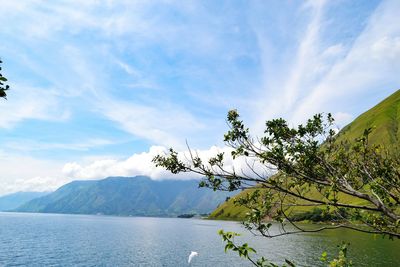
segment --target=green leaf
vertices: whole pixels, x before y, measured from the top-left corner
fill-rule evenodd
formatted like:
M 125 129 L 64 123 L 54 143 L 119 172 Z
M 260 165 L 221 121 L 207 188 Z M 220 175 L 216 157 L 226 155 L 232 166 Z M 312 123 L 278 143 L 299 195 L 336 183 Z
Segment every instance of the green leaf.
M 290 261 L 286 259 L 285 258 L 285 262 L 291 267 L 295 267 L 295 264 Z
M 320 260 L 324 262 L 327 261 L 327 253 L 325 250 L 321 255 L 321 256 Z

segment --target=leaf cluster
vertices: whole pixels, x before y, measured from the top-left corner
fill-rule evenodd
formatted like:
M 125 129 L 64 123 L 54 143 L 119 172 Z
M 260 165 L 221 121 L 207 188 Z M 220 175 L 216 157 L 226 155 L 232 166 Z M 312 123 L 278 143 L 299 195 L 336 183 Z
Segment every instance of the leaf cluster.
M 7 78 L 2 75 L 1 70 L 2 72 L 2 68 L 0 65 L 0 98 L 5 98 L 5 100 L 7 96 L 7 92 L 6 91 L 10 89 L 9 85 L 5 84 L 7 82 Z M 1 60 L 0 59 L 0 64 L 4 63 Z
M 248 245 L 249 244 L 245 243 L 241 245 L 236 244 L 234 240 L 235 237 L 240 236 L 240 234 L 233 232 L 226 232 L 222 230 L 219 230 L 218 234 L 222 237 L 223 241 L 226 242 L 225 248 L 225 252 L 231 250 L 238 253 L 239 256 L 247 259 L 256 266 L 261 267 L 279 267 L 279 265 L 273 263 L 267 260 L 266 258 L 262 257 L 258 259 L 254 259 L 250 256 L 252 253 L 256 253 L 256 250 Z M 294 263 L 286 259 L 285 261 L 287 263 L 280 266 L 282 267 L 295 267 Z
M 353 265 L 352 261 L 348 258 L 347 253 L 349 244 L 347 243 L 342 243 L 342 244 L 338 246 L 339 250 L 338 256 L 330 261 L 328 259 L 328 254 L 325 252 L 322 253 L 321 258 L 320 258 L 322 262 L 329 262 L 329 267 L 352 267 Z

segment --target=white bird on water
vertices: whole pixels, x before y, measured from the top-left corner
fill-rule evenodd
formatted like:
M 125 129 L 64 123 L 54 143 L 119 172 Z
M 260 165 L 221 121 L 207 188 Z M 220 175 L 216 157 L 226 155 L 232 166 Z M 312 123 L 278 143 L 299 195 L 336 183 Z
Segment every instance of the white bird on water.
M 188 264 L 190 264 L 192 259 L 194 259 L 192 258 L 199 255 L 198 252 L 192 251 L 191 252 L 188 258 Z

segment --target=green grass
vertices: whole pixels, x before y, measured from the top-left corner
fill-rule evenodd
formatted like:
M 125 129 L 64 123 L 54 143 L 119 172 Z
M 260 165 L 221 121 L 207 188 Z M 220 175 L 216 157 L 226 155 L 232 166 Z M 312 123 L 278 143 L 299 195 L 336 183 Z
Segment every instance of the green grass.
M 360 137 L 366 128 L 374 127 L 374 129 L 369 138 L 370 143 L 375 144 L 381 144 L 390 149 L 399 149 L 400 131 L 399 127 L 400 121 L 400 89 L 371 109 L 362 114 L 340 131 L 338 140 L 342 141 L 346 140 L 351 142 Z M 244 207 L 235 205 L 234 200 L 247 194 L 250 190 L 244 190 L 214 210 L 209 217 L 210 219 L 229 220 L 243 220 L 248 210 Z M 356 204 L 366 204 L 362 200 L 343 194 L 339 198 L 341 203 Z M 298 207 L 292 213 L 304 213 L 311 212 L 314 207 L 306 206 Z M 308 196 L 312 198 L 323 198 L 316 190 L 310 190 L 309 195 Z
M 390 96 L 369 110 L 359 116 L 351 123 L 345 127 L 343 129 L 339 135 L 339 140 L 345 140 L 352 141 L 361 136 L 366 128 L 372 127 L 373 131 L 370 136 L 370 142 L 374 144 L 381 144 L 390 147 L 398 147 L 400 138 L 399 124 L 400 122 L 400 89 Z
M 240 198 L 244 196 L 251 191 L 251 189 L 247 189 L 230 198 L 229 200 L 225 202 L 220 205 L 210 214 L 209 219 L 224 220 L 240 220 L 244 219 L 246 214 L 248 211 L 248 209 L 242 206 L 237 206 L 234 204 L 234 200 Z
M 222 204 L 218 207 L 210 214 L 209 219 L 224 220 L 231 220 L 235 221 L 242 220 L 246 217 L 246 213 L 250 210 L 242 206 L 235 205 L 234 200 L 243 197 L 255 189 L 246 189 Z M 367 205 L 366 201 L 361 199 L 344 194 L 339 193 L 339 202 L 341 203 L 359 205 Z M 293 215 L 297 215 L 305 213 L 311 213 L 315 207 L 311 206 L 298 206 L 290 210 L 289 208 L 288 213 Z M 319 199 L 323 200 L 324 197 L 315 189 L 311 189 L 307 195 L 310 198 L 315 199 Z M 310 202 L 304 201 L 300 201 L 299 204 L 310 204 Z

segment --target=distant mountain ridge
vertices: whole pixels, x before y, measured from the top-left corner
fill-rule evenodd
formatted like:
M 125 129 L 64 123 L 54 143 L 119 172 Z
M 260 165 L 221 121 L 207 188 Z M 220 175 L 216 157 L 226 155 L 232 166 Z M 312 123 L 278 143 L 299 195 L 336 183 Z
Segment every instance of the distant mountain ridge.
M 36 198 L 41 197 L 50 193 L 51 192 L 17 192 L 11 194 L 5 195 L 0 197 L 0 211 L 9 211 L 15 209 L 29 201 Z
M 194 180 L 168 180 L 156 181 L 144 176 L 138 176 L 134 177 L 110 177 L 100 180 L 78 181 L 74 181 L 61 187 L 51 194 L 32 200 L 16 209 L 14 211 L 25 212 L 62 213 L 79 214 L 96 214 L 134 216 L 174 216 L 186 213 L 192 213 L 201 214 L 211 212 L 231 194 L 224 192 L 217 192 L 204 188 L 198 188 L 198 181 Z

